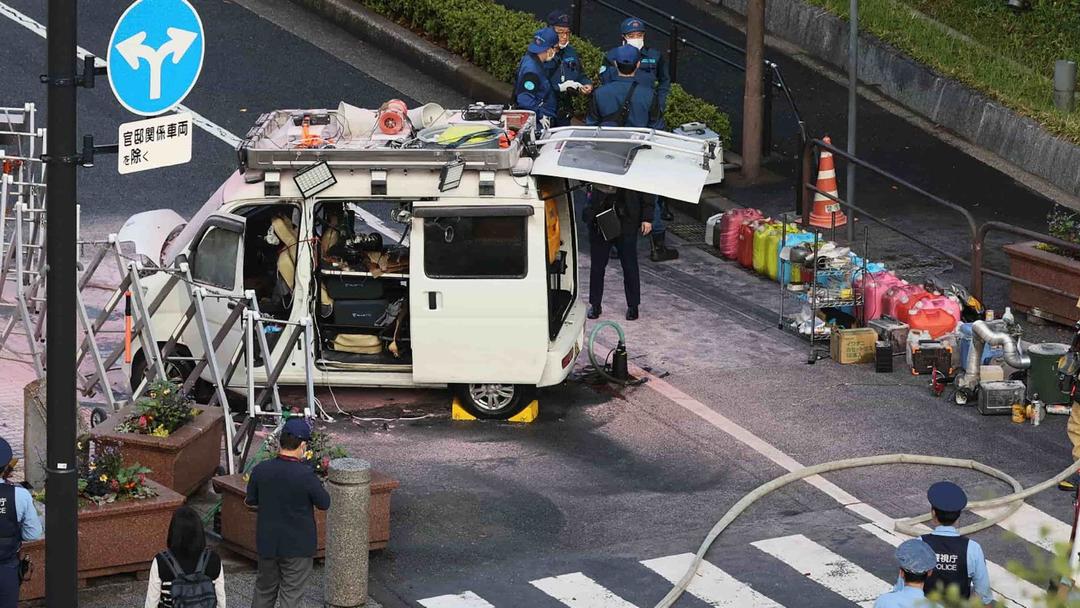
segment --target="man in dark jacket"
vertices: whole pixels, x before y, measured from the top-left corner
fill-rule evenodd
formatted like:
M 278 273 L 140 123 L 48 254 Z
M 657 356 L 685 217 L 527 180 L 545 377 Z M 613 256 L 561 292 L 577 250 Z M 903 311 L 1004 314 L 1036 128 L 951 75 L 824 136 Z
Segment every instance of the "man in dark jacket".
M 247 487 L 246 504 L 257 509 L 256 542 L 258 557 L 258 571 L 251 608 L 273 608 L 280 597 L 282 607 L 301 606 L 306 583 L 312 571 L 317 542 L 313 507 L 324 511 L 330 507 L 330 496 L 316 475 L 313 467 L 303 461 L 311 435 L 310 425 L 301 418 L 290 418 L 283 427 L 280 436 L 280 450 L 277 458 L 260 463 L 252 470 Z
M 591 261 L 589 307 L 587 313 L 587 318 L 596 319 L 603 313 L 601 305 L 604 288 L 604 277 L 612 246 L 616 247 L 623 271 L 624 289 L 627 303 L 626 320 L 635 320 L 639 318 L 640 290 L 640 280 L 637 253 L 638 234 L 648 235 L 652 227 L 649 221 L 653 214 L 653 197 L 639 192 L 595 184 L 593 188 L 593 199 L 584 212 L 584 219 L 589 228 L 590 254 Z M 608 239 L 600 227 L 596 216 L 613 208 L 618 220 L 618 236 Z

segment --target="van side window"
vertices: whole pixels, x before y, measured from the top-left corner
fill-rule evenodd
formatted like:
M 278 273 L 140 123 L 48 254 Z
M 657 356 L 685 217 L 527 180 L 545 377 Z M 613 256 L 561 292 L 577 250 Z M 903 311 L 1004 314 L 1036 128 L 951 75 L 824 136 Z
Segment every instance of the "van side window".
M 424 219 L 424 266 L 426 275 L 433 278 L 523 278 L 527 274 L 526 235 L 526 217 L 502 216 L 481 217 L 449 217 Z
M 230 290 L 234 289 L 237 269 L 237 261 L 241 234 L 218 228 L 212 226 L 200 241 L 194 253 L 191 268 L 193 279 L 198 282 Z

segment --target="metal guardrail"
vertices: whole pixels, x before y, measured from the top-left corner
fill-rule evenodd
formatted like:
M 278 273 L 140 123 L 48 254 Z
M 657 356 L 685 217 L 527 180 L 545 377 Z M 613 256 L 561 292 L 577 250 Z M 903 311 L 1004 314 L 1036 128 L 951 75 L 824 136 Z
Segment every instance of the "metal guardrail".
M 1080 245 L 1005 222 L 987 221 L 980 224 L 970 212 L 960 205 L 936 195 L 902 178 L 819 139 L 814 139 L 806 142 L 803 150 L 799 176 L 801 200 L 810 201 L 813 194 L 819 194 L 844 207 L 931 251 L 970 269 L 970 293 L 982 303 L 984 287 L 984 276 L 987 275 L 1043 290 L 1058 295 L 1076 299 L 1080 298 L 1080 294 L 1071 293 L 1051 285 L 1042 284 L 1004 272 L 984 267 L 984 247 L 987 235 L 994 231 L 1013 234 L 1071 251 L 1080 253 Z M 893 225 L 861 208 L 816 187 L 816 169 L 814 161 L 823 150 L 882 177 L 941 206 L 956 212 L 966 221 L 970 234 L 970 259 L 945 250 Z M 809 225 L 812 205 L 805 204 L 795 210 L 802 215 L 804 225 Z
M 642 0 L 623 0 L 662 17 L 670 25 L 670 29 L 666 29 L 655 23 L 642 19 L 645 25 L 669 38 L 668 55 L 670 75 L 673 83 L 678 81 L 678 64 L 680 47 L 690 48 L 733 69 L 746 72 L 745 65 L 721 55 L 682 36 L 683 31 L 690 32 L 744 57 L 746 49 L 723 39 L 693 24 L 668 13 Z M 773 150 L 773 97 L 776 91 L 781 91 L 795 117 L 798 128 L 801 150 L 808 138 L 805 124 L 791 91 L 787 85 L 777 64 L 765 58 L 765 93 L 762 100 L 764 115 L 769 118 L 764 123 L 762 137 L 763 150 L 768 151 Z M 636 16 L 623 8 L 605 0 L 574 0 L 571 5 L 572 27 L 574 32 L 581 33 L 584 3 L 592 2 L 626 17 Z

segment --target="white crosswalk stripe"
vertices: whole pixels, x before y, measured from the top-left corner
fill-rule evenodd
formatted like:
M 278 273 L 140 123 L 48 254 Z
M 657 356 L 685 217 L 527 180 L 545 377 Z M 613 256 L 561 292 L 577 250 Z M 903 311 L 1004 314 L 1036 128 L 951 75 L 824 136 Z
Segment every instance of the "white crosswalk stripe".
M 716 608 L 782 608 L 782 606 L 743 583 L 709 562 L 703 560 L 687 589 L 687 592 Z M 679 581 L 690 566 L 695 554 L 687 553 L 640 562 L 673 584 Z
M 494 608 L 494 606 L 470 590 L 458 595 L 444 595 L 420 600 L 419 603 L 426 608 Z
M 619 597 L 580 572 L 531 581 L 531 584 L 570 608 L 637 608 L 636 606 Z
M 1018 577 L 1006 569 L 991 561 L 987 561 L 987 566 L 994 595 L 1009 607 L 1028 607 L 1034 605 L 1034 599 L 1038 597 L 1045 597 L 1045 591 L 1034 585 Z M 859 526 L 863 529 L 868 531 L 893 546 L 897 546 L 908 538 L 870 523 Z
M 1055 551 L 1055 543 L 1067 543 L 1071 532 L 1071 526 L 1029 504 L 1023 503 L 1017 512 L 998 524 L 1002 527 L 1024 540 L 1051 552 Z M 988 519 L 1005 509 L 993 510 L 983 509 L 974 511 L 980 516 Z
M 755 547 L 778 559 L 812 580 L 849 600 L 867 608 L 871 608 L 877 597 L 891 590 L 892 585 L 884 581 L 850 561 L 800 534 L 790 536 L 770 539 L 750 543 Z

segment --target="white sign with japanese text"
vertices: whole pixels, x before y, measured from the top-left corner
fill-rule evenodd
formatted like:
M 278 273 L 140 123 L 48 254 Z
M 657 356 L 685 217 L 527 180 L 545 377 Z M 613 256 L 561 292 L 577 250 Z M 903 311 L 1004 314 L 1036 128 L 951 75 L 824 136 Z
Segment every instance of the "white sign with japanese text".
M 177 113 L 121 124 L 118 131 L 118 170 L 120 175 L 186 163 L 192 158 L 192 115 L 188 113 Z

